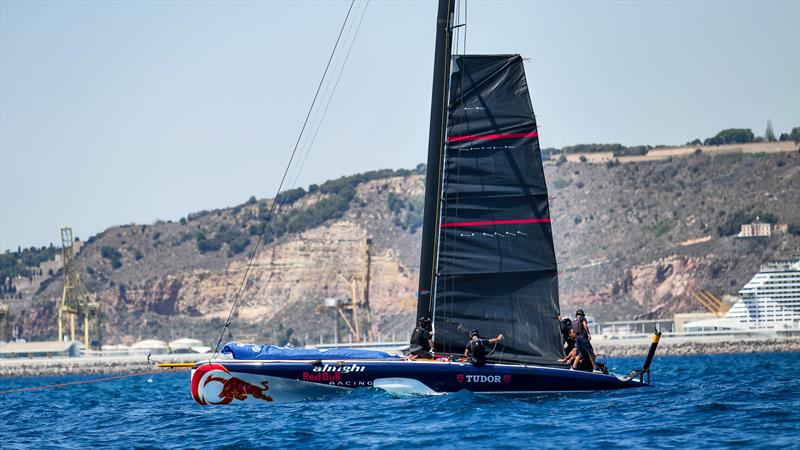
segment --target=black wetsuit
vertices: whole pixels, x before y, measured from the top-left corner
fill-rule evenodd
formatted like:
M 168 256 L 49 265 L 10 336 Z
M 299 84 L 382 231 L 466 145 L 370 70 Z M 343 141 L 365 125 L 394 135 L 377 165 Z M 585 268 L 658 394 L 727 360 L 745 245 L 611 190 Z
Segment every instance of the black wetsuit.
M 571 329 L 572 323 L 571 319 L 565 317 L 560 323 L 561 332 L 565 343 L 564 351 L 566 356 L 574 349 L 575 345 L 575 340 L 570 336 L 569 331 Z
M 418 326 L 413 332 L 410 341 L 410 353 L 417 356 L 431 358 L 431 345 L 430 347 L 431 333 L 427 330 Z
M 578 316 L 574 322 L 573 320 L 573 328 L 576 334 L 576 340 L 575 345 L 582 360 L 580 367 L 583 370 L 587 370 L 585 363 L 589 362 L 588 366 L 588 370 L 593 370 L 589 359 L 594 356 L 594 351 L 591 343 L 589 339 L 589 334 L 584 328 L 583 324 L 587 322 L 584 316 Z
M 470 340 L 466 346 L 471 363 L 475 366 L 479 367 L 485 365 L 488 351 L 487 348 L 491 342 L 487 339 L 477 338 L 479 339 Z
M 590 342 L 584 337 L 576 339 L 576 346 L 581 357 L 581 359 L 577 367 L 578 370 L 591 372 L 593 369 L 592 363 L 590 357 L 590 353 L 593 354 L 593 351 L 586 348 L 586 343 Z M 587 344 L 590 346 L 592 344 Z

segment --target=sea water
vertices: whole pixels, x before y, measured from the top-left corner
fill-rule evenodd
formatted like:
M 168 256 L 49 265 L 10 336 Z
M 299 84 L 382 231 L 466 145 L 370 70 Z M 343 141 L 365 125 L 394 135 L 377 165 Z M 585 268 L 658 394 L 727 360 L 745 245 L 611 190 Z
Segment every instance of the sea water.
M 280 404 L 198 406 L 190 398 L 188 373 L 166 373 L 56 388 L 0 395 L 0 446 L 4 449 L 31 448 L 284 448 L 288 447 L 412 449 L 537 448 L 579 449 L 610 448 L 800 448 L 800 353 L 777 353 L 674 357 L 657 357 L 652 367 L 654 387 L 612 392 L 538 395 L 522 398 L 509 398 L 464 392 L 432 397 L 395 397 L 373 389 L 358 389 L 331 400 Z M 0 390 L 61 383 L 93 377 L 51 377 L 0 378 Z M 640 365 L 642 358 L 609 359 L 608 365 L 620 374 Z

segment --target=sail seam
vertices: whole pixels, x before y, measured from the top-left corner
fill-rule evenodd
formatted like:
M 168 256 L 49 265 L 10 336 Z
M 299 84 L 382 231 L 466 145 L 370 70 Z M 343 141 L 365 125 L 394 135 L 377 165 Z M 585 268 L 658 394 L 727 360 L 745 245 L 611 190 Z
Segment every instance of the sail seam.
M 450 136 L 447 139 L 447 143 L 465 141 L 480 141 L 504 139 L 531 138 L 539 137 L 537 130 L 532 132 L 522 133 L 503 133 L 483 135 Z
M 551 218 L 539 218 L 537 219 L 520 219 L 500 220 L 482 221 L 460 222 L 443 223 L 439 226 L 443 227 L 470 227 L 475 226 L 498 225 L 523 224 L 530 223 L 551 223 Z

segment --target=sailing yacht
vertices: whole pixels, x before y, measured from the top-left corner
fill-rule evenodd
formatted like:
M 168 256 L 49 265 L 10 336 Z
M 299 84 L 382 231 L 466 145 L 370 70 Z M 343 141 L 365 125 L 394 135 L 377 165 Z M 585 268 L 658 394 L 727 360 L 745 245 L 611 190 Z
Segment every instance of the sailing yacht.
M 546 183 L 542 165 L 536 120 L 530 99 L 522 58 L 518 55 L 451 55 L 453 1 L 440 0 L 438 12 L 418 301 L 417 316 L 431 317 L 437 358 L 433 360 L 408 360 L 383 353 L 350 349 L 300 350 L 230 343 L 222 350 L 234 358 L 198 362 L 192 369 L 192 396 L 199 404 L 226 404 L 234 402 L 283 402 L 317 398 L 357 387 L 373 387 L 400 394 L 434 395 L 465 390 L 491 394 L 517 394 L 609 390 L 649 385 L 649 366 L 659 339 L 657 335 L 643 368 L 626 376 L 571 370 L 557 361 L 565 355 L 559 325 L 558 281 Z M 504 338 L 489 355 L 485 366 L 477 367 L 462 358 L 470 329 L 477 329 L 486 335 L 504 334 Z

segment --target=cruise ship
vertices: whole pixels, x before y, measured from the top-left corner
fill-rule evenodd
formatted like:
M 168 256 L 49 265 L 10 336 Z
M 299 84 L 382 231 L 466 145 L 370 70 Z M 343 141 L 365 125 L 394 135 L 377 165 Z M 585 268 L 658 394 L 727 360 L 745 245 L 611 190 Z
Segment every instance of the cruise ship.
M 722 318 L 691 322 L 684 325 L 684 330 L 688 332 L 721 331 L 775 331 L 800 329 L 800 258 L 796 259 L 772 261 L 762 266 L 760 271 L 739 291 L 739 299 Z

